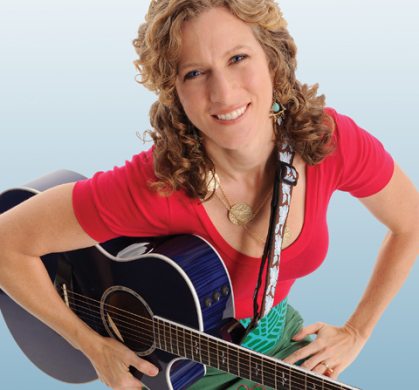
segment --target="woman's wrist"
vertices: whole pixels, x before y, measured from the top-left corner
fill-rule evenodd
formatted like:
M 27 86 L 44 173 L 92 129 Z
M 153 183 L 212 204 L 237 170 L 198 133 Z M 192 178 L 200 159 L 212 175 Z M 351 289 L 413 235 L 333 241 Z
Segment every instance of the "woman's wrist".
M 58 333 L 64 338 L 76 349 L 86 354 L 86 351 L 97 343 L 97 342 L 102 337 L 81 320 L 78 318 L 76 318 L 74 323 L 69 330 L 69 328 Z
M 343 326 L 344 329 L 349 333 L 357 340 L 361 341 L 365 343 L 369 338 L 371 334 L 371 332 L 365 332 L 363 328 L 358 327 L 352 323 L 348 320 Z
M 369 316 L 364 313 L 360 313 L 357 309 L 352 315 L 346 322 L 343 326 L 345 328 L 350 332 L 354 334 L 357 338 L 366 342 L 370 337 L 378 319 L 375 322 L 371 315 Z

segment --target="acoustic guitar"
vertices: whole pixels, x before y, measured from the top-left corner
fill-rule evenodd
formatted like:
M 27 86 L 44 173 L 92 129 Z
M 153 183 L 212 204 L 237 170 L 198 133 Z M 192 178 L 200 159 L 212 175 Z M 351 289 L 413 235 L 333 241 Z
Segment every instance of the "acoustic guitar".
M 240 346 L 236 342 L 243 330 L 242 326 L 234 317 L 234 295 L 226 267 L 212 246 L 199 236 L 179 235 L 159 238 L 142 238 L 122 237 L 85 249 L 43 256 L 42 260 L 62 299 L 82 320 L 101 335 L 119 340 L 140 356 L 160 368 L 157 377 L 148 377 L 133 369 L 132 373 L 151 390 L 183 390 L 205 375 L 207 365 L 270 388 L 284 390 L 356 390 L 356 388 Z M 24 310 L 0 289 L 0 307 L 6 323 L 16 342 L 29 359 L 41 370 L 60 381 L 76 384 L 86 383 L 97 379 L 96 373 L 88 359 L 47 326 Z M 82 175 L 66 170 L 58 170 L 16 188 L 12 188 L 0 194 L 0 214 L 52 186 L 84 179 Z

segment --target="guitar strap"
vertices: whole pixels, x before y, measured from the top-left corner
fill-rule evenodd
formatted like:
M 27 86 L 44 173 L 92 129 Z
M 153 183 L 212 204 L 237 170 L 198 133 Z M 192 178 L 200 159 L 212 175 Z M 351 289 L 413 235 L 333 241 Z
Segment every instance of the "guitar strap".
M 295 153 L 290 145 L 284 143 L 278 153 L 278 158 L 276 164 L 276 170 L 274 188 L 271 206 L 271 210 L 268 235 L 262 257 L 260 270 L 254 294 L 253 301 L 254 310 L 252 319 L 241 338 L 242 343 L 247 335 L 258 326 L 261 319 L 269 313 L 273 306 L 275 293 L 279 271 L 280 260 L 283 238 L 291 200 L 292 190 L 297 183 L 298 179 L 298 173 L 292 165 Z M 264 272 L 266 276 L 264 292 L 259 311 L 258 294 L 262 283 L 262 279 Z

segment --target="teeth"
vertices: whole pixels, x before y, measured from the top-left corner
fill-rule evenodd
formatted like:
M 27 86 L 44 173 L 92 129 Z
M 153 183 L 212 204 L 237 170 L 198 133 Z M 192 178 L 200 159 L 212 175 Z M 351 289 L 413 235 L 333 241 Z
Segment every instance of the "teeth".
M 218 119 L 223 120 L 233 120 L 237 118 L 242 115 L 246 111 L 247 105 L 242 108 L 225 115 L 217 115 Z

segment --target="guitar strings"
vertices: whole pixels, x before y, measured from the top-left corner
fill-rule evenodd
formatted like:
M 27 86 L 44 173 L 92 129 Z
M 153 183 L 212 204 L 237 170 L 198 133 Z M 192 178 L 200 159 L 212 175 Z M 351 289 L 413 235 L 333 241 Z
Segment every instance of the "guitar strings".
M 172 353 L 175 353 L 173 346 L 173 342 L 171 341 L 168 342 L 172 350 Z M 186 343 L 180 342 L 180 344 L 183 344 L 183 349 L 186 351 L 187 348 Z M 178 353 L 179 355 L 182 348 L 178 342 L 178 348 L 177 346 L 179 353 Z M 95 323 L 99 323 L 102 328 L 105 328 L 102 322 L 95 321 Z M 167 348 L 167 342 L 165 339 L 166 348 L 169 352 L 169 348 Z M 249 372 L 249 370 L 243 370 L 243 367 L 241 370 L 242 372 L 245 371 Z M 191 350 L 189 349 L 191 357 L 193 354 Z M 207 361 L 210 361 L 209 357 L 207 357 Z M 94 317 L 99 318 L 101 318 L 102 317 L 96 316 Z M 240 370 L 240 366 L 238 366 L 238 370 Z M 160 327 L 160 324 L 158 324 L 156 325 Z M 187 355 L 185 352 L 185 357 L 187 357 Z M 163 342 L 160 342 L 160 344 L 163 344 Z M 92 314 L 89 313 L 90 317 Z M 206 355 L 201 353 L 201 355 Z M 150 341 L 148 340 L 147 340 L 148 342 Z M 169 336 L 164 336 L 167 337 Z
M 120 327 L 130 330 L 135 330 L 138 328 L 132 328 L 132 322 L 136 322 L 140 325 L 137 326 L 144 331 L 143 333 L 149 332 L 149 336 L 153 338 L 153 332 L 149 330 L 153 321 L 144 317 L 140 317 L 140 318 L 150 322 L 150 326 L 147 328 L 140 326 L 144 324 L 147 325 L 144 321 L 139 321 L 128 317 L 118 313 L 112 311 L 112 315 L 115 315 L 119 317 L 126 318 L 132 320 L 131 322 L 124 321 L 118 318 L 117 321 L 123 324 L 127 324 L 128 327 L 123 325 Z M 87 305 L 88 306 L 79 306 L 73 305 L 74 310 L 81 308 L 85 309 L 85 312 L 89 311 L 90 316 L 100 319 L 100 323 L 103 325 L 103 329 L 107 330 L 103 323 L 102 316 L 96 311 L 91 310 L 89 306 L 94 306 L 90 303 L 86 303 L 84 299 L 80 299 L 75 296 L 70 299 L 80 302 L 79 303 Z M 113 309 L 117 309 L 123 312 L 123 310 L 108 304 L 104 304 L 104 306 L 107 306 Z M 133 316 L 135 313 L 126 312 Z M 97 307 L 100 312 L 100 307 L 98 304 Z M 67 291 L 68 296 L 71 291 Z M 113 317 L 114 322 L 116 317 Z M 84 298 L 89 298 L 85 297 L 81 296 Z M 90 313 L 95 313 L 91 315 Z M 71 305 L 71 302 L 68 303 Z
M 324 385 L 329 386 L 327 387 L 332 386 L 332 389 L 336 389 L 336 385 L 333 385 L 335 384 L 329 382 L 325 382 L 322 380 L 323 378 L 320 379 L 316 378 L 319 382 L 319 380 L 323 382 L 322 384 L 324 389 L 327 390 L 329 390 L 324 388 Z M 120 311 L 129 313 L 131 315 L 137 316 L 143 320 L 147 320 L 150 322 L 152 322 L 152 320 L 148 319 L 145 318 L 118 308 L 116 307 L 112 307 L 114 308 Z M 167 325 L 163 324 L 163 329 L 163 333 L 167 333 L 164 327 L 165 325 L 166 327 L 169 325 L 170 328 L 172 328 L 172 325 L 170 324 Z M 173 342 L 171 341 L 169 341 L 169 344 L 172 350 L 172 353 L 175 353 L 173 349 Z M 201 352 L 201 355 L 204 355 L 206 358 L 208 362 L 210 362 L 210 358 Z M 95 302 L 95 303 L 99 302 L 89 297 L 84 297 Z M 167 347 L 166 335 L 165 334 L 165 339 L 166 349 L 169 351 Z M 208 345 L 208 347 L 211 347 L 210 342 L 211 344 L 211 340 L 209 340 Z M 170 332 L 169 331 L 170 340 L 171 340 L 172 333 Z M 305 383 L 307 383 L 307 374 L 305 377 Z M 287 367 L 280 367 L 283 369 L 290 369 Z M 241 371 L 246 371 L 250 373 L 250 371 L 241 369 Z M 268 360 L 266 363 L 274 364 L 276 363 L 268 362 Z M 137 321 L 136 322 L 142 323 L 145 321 Z M 185 342 L 184 348 L 186 351 L 186 344 Z M 240 366 L 238 364 L 238 370 L 240 370 Z M 155 335 L 150 335 L 151 338 L 155 337 L 153 336 Z M 180 351 L 179 344 L 178 346 L 178 351 Z M 105 304 L 107 306 L 111 307 L 113 306 Z M 309 383 L 314 385 L 316 384 L 309 382 Z M 297 377 L 297 379 L 301 380 L 302 379 Z M 101 324 L 104 328 L 102 321 Z M 100 315 L 99 317 L 96 317 L 101 319 Z M 193 353 L 191 353 L 191 356 L 193 356 Z M 293 379 L 290 374 L 291 379 Z M 316 385 L 319 385 L 318 382 Z M 249 356 L 250 357 L 251 357 L 250 353 Z M 134 330 L 135 332 L 135 329 L 131 329 Z M 231 349 L 230 347 L 227 348 Z M 340 388 L 342 389 L 341 385 Z M 175 332 L 178 333 L 178 331 Z M 162 344 L 161 341 L 160 344 Z M 236 357 L 238 357 L 237 354 Z M 78 293 L 73 293 L 76 294 Z M 82 295 L 79 296 L 81 296 L 83 297 Z M 299 374 L 302 375 L 304 374 Z M 295 380 L 295 375 L 294 378 Z
M 272 387 L 276 386 L 273 382 L 276 380 L 267 378 L 267 382 L 268 381 L 273 383 L 264 383 Z M 178 342 L 178 350 L 177 354 L 180 355 L 181 348 Z M 173 349 L 173 344 L 171 341 L 170 344 L 172 349 L 172 353 L 176 353 Z M 246 371 L 246 373 L 250 374 L 250 370 L 245 370 L 241 369 L 241 372 Z M 219 364 L 218 363 L 218 367 L 214 362 L 214 368 L 219 368 Z M 186 344 L 181 342 L 180 344 L 184 344 L 184 348 L 186 352 Z M 324 383 L 323 385 L 323 389 L 328 390 L 328 389 L 324 387 L 324 384 L 328 385 L 328 383 Z M 148 338 L 147 342 L 150 346 L 151 343 L 149 339 Z M 103 324 L 102 322 L 98 323 L 104 328 Z M 293 385 L 294 389 L 297 389 L 297 387 Z M 95 318 L 100 318 L 102 317 L 95 316 Z M 90 317 L 93 314 L 89 313 Z M 185 357 L 188 358 L 186 354 L 185 353 Z M 93 322 L 97 323 L 99 322 L 95 321 Z M 209 358 L 208 360 L 207 358 L 208 362 L 210 362 Z M 238 369 L 240 369 L 240 366 L 238 366 Z M 278 380 L 281 382 L 281 379 Z M 262 380 L 263 382 L 263 378 L 262 376 Z M 167 346 L 166 349 L 168 350 Z M 91 312 L 91 310 L 88 311 Z M 159 324 L 156 325 L 159 326 Z M 252 380 L 254 380 L 253 377 Z M 307 388 L 306 386 L 305 389 Z
M 91 313 L 91 311 L 84 310 L 83 311 L 79 309 L 85 309 L 70 303 L 70 308 L 74 311 L 78 310 L 78 315 L 84 322 L 93 323 L 106 332 L 106 328 L 103 322 L 101 317 L 97 315 Z M 124 331 L 124 341 L 143 342 L 147 340 L 146 338 L 142 337 L 138 337 L 138 334 L 134 334 L 126 331 Z M 122 325 L 117 328 L 124 328 L 129 330 L 133 330 L 132 329 Z
M 330 383 L 328 383 L 323 381 L 323 389 L 327 390 L 329 390 L 325 388 L 324 385 L 328 386 L 330 389 L 329 385 L 333 385 Z M 176 353 L 175 352 L 173 349 L 173 343 L 171 340 L 169 343 L 171 347 L 172 351 L 172 353 Z M 186 343 L 182 343 L 181 341 L 181 344 L 184 344 L 184 349 L 186 352 Z M 176 354 L 180 355 L 180 351 L 179 342 L 178 344 L 178 349 L 179 353 Z M 245 371 L 250 374 L 250 371 L 241 369 L 242 372 Z M 167 347 L 167 342 L 165 342 L 166 346 L 166 349 L 169 351 Z M 208 356 L 207 357 L 207 361 L 210 362 L 210 360 Z M 104 327 L 102 322 L 100 322 L 101 326 Z M 240 370 L 240 366 L 238 364 L 238 370 Z M 332 388 L 336 389 L 336 386 L 332 386 Z M 115 309 L 119 309 L 120 311 L 124 311 L 121 309 L 117 308 Z M 169 324 L 170 328 L 172 327 L 171 324 Z M 217 368 L 219 368 L 219 364 L 218 363 L 218 367 L 214 367 Z M 307 384 L 307 380 L 305 380 L 306 385 Z M 95 318 L 100 318 L 101 320 L 101 317 L 97 317 Z M 193 356 L 193 353 L 191 353 L 191 356 Z M 149 343 L 150 344 L 149 340 L 147 340 Z M 91 312 L 90 308 L 89 311 L 90 312 Z M 171 335 L 170 333 L 170 337 L 171 339 Z M 279 381 L 281 382 L 281 378 Z M 275 385 L 271 385 L 269 386 L 273 386 Z M 184 357 L 188 358 L 187 356 Z M 98 322 L 96 321 L 95 321 L 96 323 Z M 157 324 L 158 326 L 160 325 L 158 324 Z M 165 326 L 164 323 L 163 326 Z M 210 345 L 207 346 L 210 347 Z M 237 354 L 236 357 L 238 357 Z M 317 385 L 319 385 L 318 382 Z M 295 385 L 294 388 L 296 388 Z M 340 387 L 341 389 L 343 388 L 341 387 Z M 142 318 L 144 317 L 139 317 Z M 87 296 L 86 298 L 88 298 Z M 131 314 L 133 314 L 132 312 Z M 151 337 L 153 337 L 152 335 Z M 162 344 L 161 342 L 160 344 Z M 299 377 L 298 379 L 300 379 Z M 313 384 L 312 382 L 311 384 Z M 83 302 L 84 304 L 84 301 Z M 202 352 L 202 349 L 201 350 Z M 202 353 L 201 354 L 202 356 Z M 202 360 L 202 357 L 201 358 Z
M 142 337 L 142 333 L 135 334 L 127 332 L 123 334 L 135 337 L 129 339 L 138 342 L 139 340 L 146 341 L 148 345 L 152 344 L 152 340 L 155 335 L 150 329 L 151 324 L 156 323 L 155 320 L 143 317 L 138 315 L 111 305 L 104 303 L 104 306 L 114 309 L 113 314 L 138 323 L 138 328 L 143 330 L 143 333 L 148 333 L 150 337 L 149 339 Z M 333 383 L 325 381 L 321 378 L 316 378 L 317 383 L 313 382 L 309 379 L 307 374 L 302 373 L 298 375 L 304 375 L 304 379 L 294 375 L 289 367 L 280 365 L 279 367 L 283 370 L 288 370 L 290 373 L 286 375 L 290 377 L 292 383 L 303 380 L 305 381 L 305 385 L 319 385 L 318 381 L 321 381 L 320 385 L 322 385 L 324 390 L 343 389 L 342 386 L 337 387 L 337 385 Z M 179 333 L 171 324 L 167 324 L 162 323 L 161 332 L 164 336 L 164 343 L 168 351 L 167 344 L 169 344 L 173 354 L 174 352 L 175 354 L 172 339 L 172 334 L 176 337 Z M 100 302 L 89 297 L 67 290 L 67 294 L 73 295 L 73 299 L 88 305 L 93 305 L 85 302 L 86 299 L 92 301 L 100 309 Z M 237 365 L 238 371 L 250 373 L 250 368 L 248 369 L 240 367 L 240 360 L 244 360 L 245 357 L 240 359 L 238 355 L 240 353 L 242 354 L 247 352 L 235 350 L 234 347 L 227 344 L 226 347 L 231 352 L 238 358 Z M 120 325 L 116 328 L 124 328 L 136 332 L 137 329 L 131 327 L 131 323 L 119 319 L 113 318 L 117 322 L 129 325 L 130 326 Z M 262 363 L 262 370 L 266 365 L 270 365 L 272 367 L 267 367 L 272 372 L 269 374 L 274 375 L 273 371 L 277 372 L 276 363 L 268 361 Z M 87 306 L 88 315 L 92 317 L 99 318 L 100 321 L 93 321 L 98 324 L 105 329 L 101 316 L 91 314 L 92 310 Z M 213 351 L 218 351 L 218 345 L 214 346 L 215 342 L 210 339 L 207 339 L 208 348 L 212 348 Z M 201 361 L 202 359 L 202 354 L 210 364 L 211 362 L 210 356 L 203 354 L 202 351 L 205 352 L 205 349 L 199 348 Z M 192 342 L 191 342 L 189 351 L 192 357 L 194 356 Z M 184 351 L 186 352 L 187 346 L 187 342 L 182 342 Z M 178 339 L 178 344 L 177 348 L 180 352 L 181 350 Z M 141 320 L 136 320 L 129 317 L 138 317 Z M 116 312 L 127 313 L 131 316 L 128 316 Z M 149 326 L 148 328 L 144 328 L 142 325 L 147 325 L 147 321 Z M 163 343 L 160 339 L 158 343 L 162 346 Z M 248 359 L 252 357 L 250 353 L 248 353 Z M 85 299 L 76 298 L 76 296 L 79 296 Z M 281 383 L 283 378 L 278 378 Z M 169 326 L 170 330 L 164 329 Z M 157 323 L 158 329 L 161 325 Z M 171 332 L 173 328 L 176 332 Z M 170 337 L 170 342 L 166 339 Z M 326 385 L 329 389 L 324 387 Z M 293 387 L 297 390 L 296 386 Z

